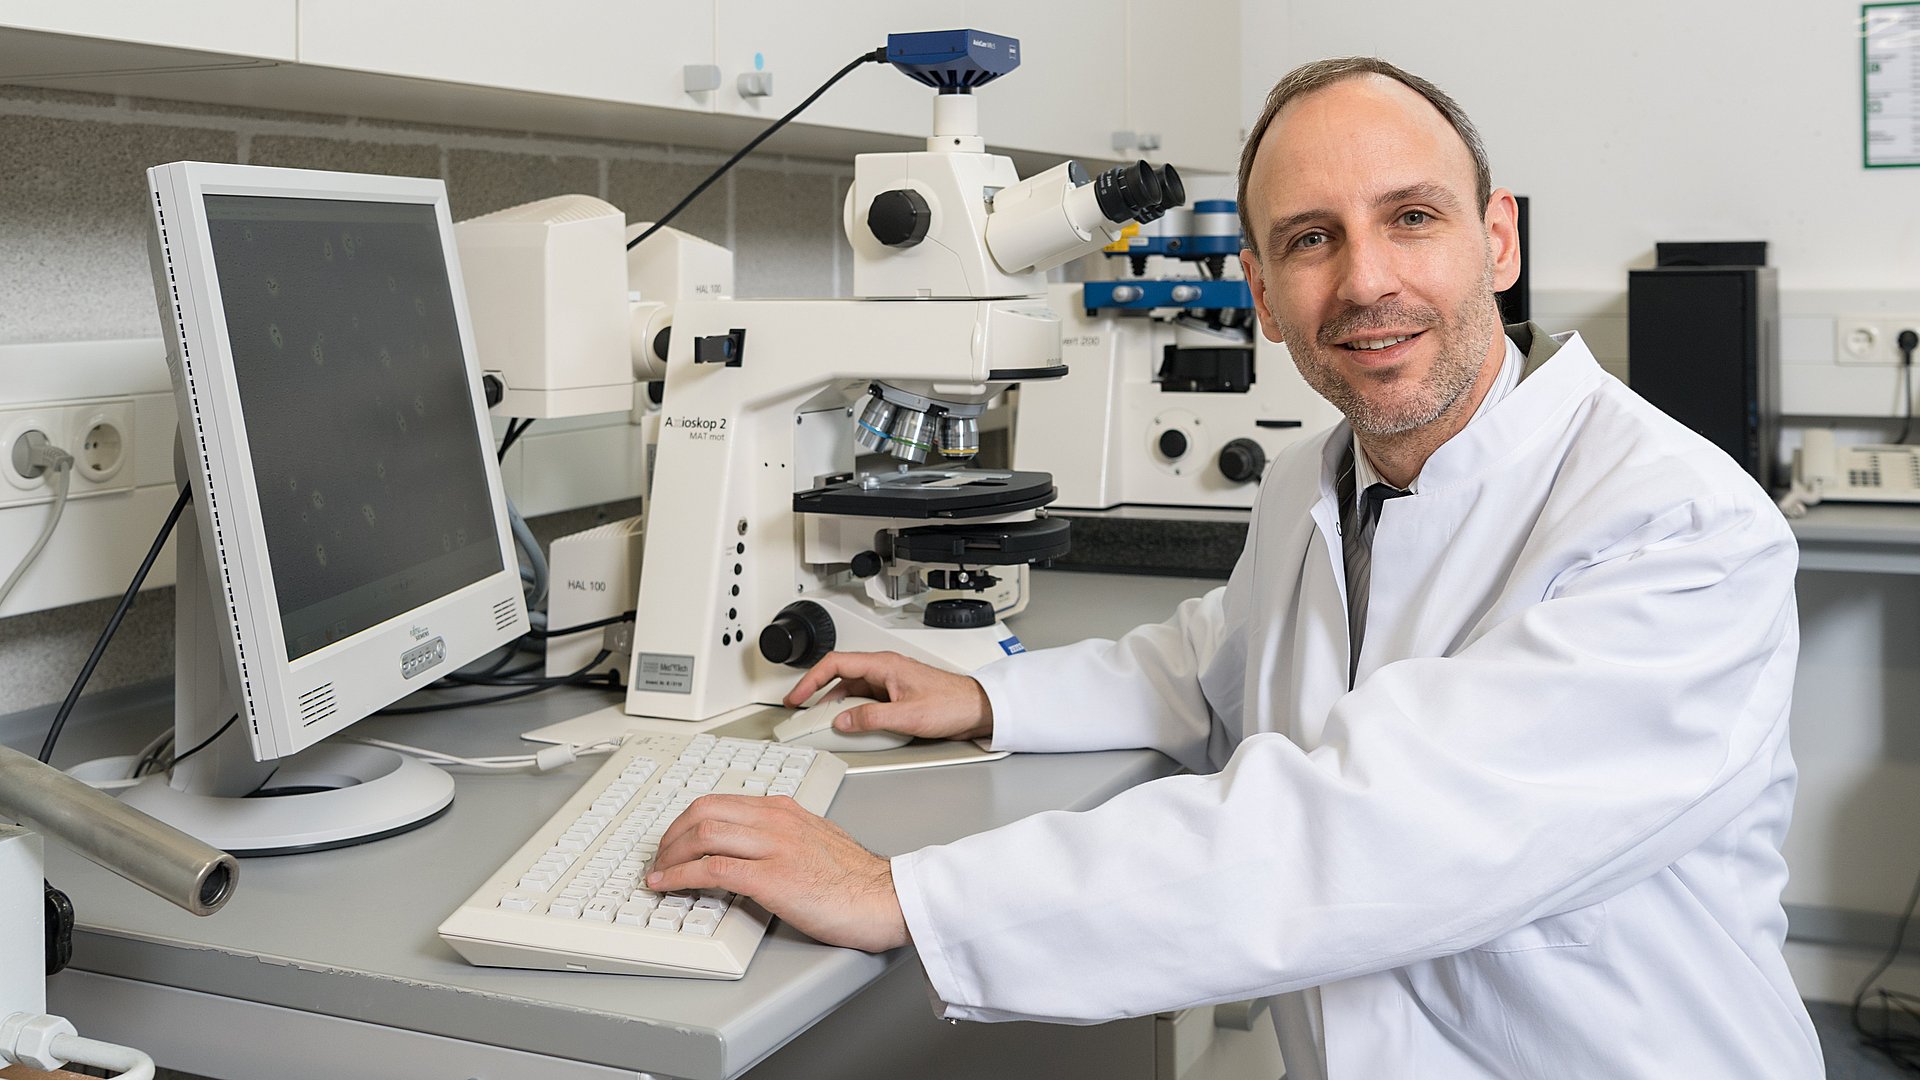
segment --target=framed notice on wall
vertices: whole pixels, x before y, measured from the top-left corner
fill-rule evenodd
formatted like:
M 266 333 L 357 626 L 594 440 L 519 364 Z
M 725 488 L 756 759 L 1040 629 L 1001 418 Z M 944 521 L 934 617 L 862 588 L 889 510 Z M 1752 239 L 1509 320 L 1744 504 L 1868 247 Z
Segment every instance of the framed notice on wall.
M 1862 76 L 1863 164 L 1868 168 L 1920 166 L 1920 0 L 1864 4 L 1858 26 L 1862 47 Z

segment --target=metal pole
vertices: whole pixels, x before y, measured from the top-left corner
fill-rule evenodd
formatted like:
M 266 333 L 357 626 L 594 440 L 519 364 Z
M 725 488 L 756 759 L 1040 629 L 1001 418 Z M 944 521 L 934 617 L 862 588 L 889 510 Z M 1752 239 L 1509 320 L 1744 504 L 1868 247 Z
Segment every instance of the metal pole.
M 195 915 L 209 915 L 223 905 L 231 894 L 238 873 L 234 857 L 208 845 L 26 755 L 0 745 L 0 819 L 27 823 L 83 856 Z

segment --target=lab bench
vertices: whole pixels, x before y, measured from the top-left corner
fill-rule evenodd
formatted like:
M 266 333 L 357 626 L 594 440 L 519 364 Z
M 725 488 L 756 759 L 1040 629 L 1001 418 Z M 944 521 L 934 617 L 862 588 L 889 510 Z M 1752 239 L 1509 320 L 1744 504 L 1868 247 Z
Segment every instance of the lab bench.
M 243 861 L 235 895 L 215 916 L 197 920 L 50 843 L 48 877 L 72 896 L 79 919 L 72 969 L 49 980 L 50 1010 L 72 1018 L 84 1034 L 143 1047 L 163 1066 L 231 1080 L 315 1077 L 671 1077 L 718 1080 L 743 1074 L 766 1078 L 995 1074 L 1146 1078 L 1166 1074 L 1170 1018 L 1149 1018 L 1093 1027 L 951 1024 L 937 1021 L 910 948 L 882 956 L 824 947 L 776 921 L 743 980 L 732 982 L 484 968 L 466 965 L 435 933 L 435 927 L 594 771 L 598 759 L 586 758 L 550 775 L 460 773 L 450 812 L 416 831 L 354 848 Z M 1089 809 L 1128 787 L 1171 773 L 1176 766 L 1155 752 L 1015 756 L 983 764 L 848 777 L 828 815 L 870 848 L 889 855 L 985 830 L 1046 809 Z M 1216 584 L 1201 580 L 1052 573 L 1037 576 L 1034 604 L 1011 624 L 1030 648 L 1126 631 Z M 468 755 L 508 754 L 525 748 L 518 733 L 608 706 L 605 692 L 565 688 L 507 704 L 367 722 L 361 733 Z M 135 748 L 170 721 L 170 702 L 156 697 L 115 717 L 94 717 L 64 735 L 59 764 Z

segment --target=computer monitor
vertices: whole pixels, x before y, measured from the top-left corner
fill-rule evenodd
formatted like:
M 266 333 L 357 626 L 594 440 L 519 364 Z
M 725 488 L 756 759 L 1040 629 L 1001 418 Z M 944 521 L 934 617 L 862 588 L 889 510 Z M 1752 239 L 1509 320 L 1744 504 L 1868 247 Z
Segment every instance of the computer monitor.
M 416 760 L 354 742 L 318 743 L 395 700 L 526 633 L 528 620 L 479 374 L 444 186 L 441 181 L 180 161 L 150 170 L 152 263 L 178 412 L 176 471 L 191 488 L 192 513 L 181 516 L 178 535 L 175 766 L 127 791 L 124 800 L 234 854 L 275 854 L 342 846 L 401 832 L 433 819 L 452 803 L 452 778 Z

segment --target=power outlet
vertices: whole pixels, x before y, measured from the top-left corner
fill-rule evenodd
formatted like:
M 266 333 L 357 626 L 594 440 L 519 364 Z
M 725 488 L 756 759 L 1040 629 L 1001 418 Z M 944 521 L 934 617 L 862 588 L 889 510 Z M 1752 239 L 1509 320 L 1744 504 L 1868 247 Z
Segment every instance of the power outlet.
M 70 499 L 133 490 L 136 470 L 130 466 L 134 453 L 134 404 L 131 399 L 118 398 L 62 403 L 46 403 L 0 410 L 0 474 L 7 482 L 0 485 L 0 507 L 28 505 L 52 500 L 55 491 L 51 472 L 29 478 L 13 468 L 13 447 L 28 431 L 39 430 L 54 444 L 75 457 L 67 492 Z
M 79 403 L 66 409 L 67 439 L 63 445 L 75 458 L 71 497 L 132 489 L 134 470 L 128 466 L 135 453 L 134 404 L 129 398 Z
M 15 445 L 31 431 L 40 431 L 51 443 L 60 444 L 65 432 L 63 412 L 59 406 L 39 405 L 9 409 L 0 413 L 0 476 L 4 476 L 5 483 L 0 485 L 0 506 L 24 505 L 52 500 L 54 492 L 51 473 L 44 473 L 36 477 L 27 477 L 13 466 L 13 452 Z
M 1876 314 L 1872 315 L 1840 315 L 1836 321 L 1835 359 L 1841 365 L 1899 365 L 1903 361 L 1897 343 L 1899 332 L 1910 329 L 1920 334 L 1920 315 Z M 1915 357 L 1920 360 L 1920 350 Z

